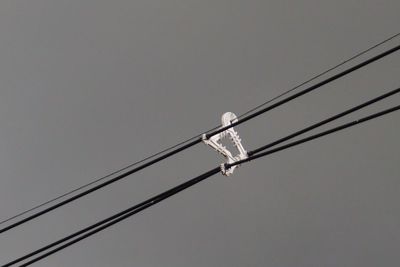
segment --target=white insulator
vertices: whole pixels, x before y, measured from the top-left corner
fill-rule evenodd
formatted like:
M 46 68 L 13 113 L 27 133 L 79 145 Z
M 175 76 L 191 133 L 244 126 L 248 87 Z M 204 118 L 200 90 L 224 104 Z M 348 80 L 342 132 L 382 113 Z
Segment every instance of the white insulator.
M 246 159 L 248 157 L 247 152 L 242 145 L 241 140 L 238 133 L 232 127 L 228 129 L 207 139 L 207 135 L 205 133 L 203 136 L 203 142 L 211 147 L 226 158 L 229 165 L 240 160 Z M 231 112 L 227 112 L 222 115 L 221 121 L 222 123 L 222 129 L 238 121 L 237 116 Z M 237 155 L 233 155 L 231 151 L 230 151 L 219 142 L 222 138 L 223 139 L 227 137 L 230 139 L 233 145 L 238 151 Z M 228 176 L 232 174 L 235 168 L 236 168 L 240 165 L 231 166 L 227 171 L 224 164 L 221 164 L 221 171 L 224 175 Z

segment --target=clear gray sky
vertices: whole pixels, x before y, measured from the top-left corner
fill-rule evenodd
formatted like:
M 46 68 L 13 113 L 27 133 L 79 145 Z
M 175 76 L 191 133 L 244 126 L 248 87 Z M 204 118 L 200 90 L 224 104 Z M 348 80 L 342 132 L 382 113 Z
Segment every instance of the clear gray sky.
M 0 4 L 0 219 L 6 218 L 217 125 L 223 112 L 230 111 L 240 114 L 303 81 L 315 74 L 400 31 L 400 1 L 354 0 L 319 1 L 315 0 L 282 1 L 190 0 L 2 0 Z M 396 113 L 352 129 L 274 155 L 241 167 L 229 178 L 218 175 L 132 218 L 34 265 L 45 267 L 95 266 L 186 267 L 257 266 L 292 267 L 329 266 L 398 266 L 400 241 L 400 179 L 399 156 L 400 114 Z M 4 263 L 102 219 L 218 165 L 223 161 L 216 153 L 204 145 L 200 145 L 87 197 L 0 236 L 0 263 Z M 243 125 L 238 128 L 245 146 L 251 149 L 399 86 L 400 52 Z M 395 97 L 341 122 L 399 103 L 400 97 Z M 400 43 L 398 38 L 368 56 Z

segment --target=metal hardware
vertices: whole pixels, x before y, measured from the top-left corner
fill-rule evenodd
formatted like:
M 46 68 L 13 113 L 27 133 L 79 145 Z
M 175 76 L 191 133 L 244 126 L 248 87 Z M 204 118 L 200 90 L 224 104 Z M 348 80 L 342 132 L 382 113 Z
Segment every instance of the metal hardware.
M 241 140 L 237 131 L 235 131 L 233 127 L 232 127 L 220 133 L 215 135 L 208 138 L 206 134 L 203 134 L 202 138 L 204 143 L 210 146 L 219 153 L 223 155 L 227 159 L 227 163 L 229 164 L 248 158 L 247 152 L 242 145 Z M 222 115 L 221 121 L 222 123 L 222 128 L 226 127 L 238 121 L 237 116 L 231 112 L 227 112 Z M 226 147 L 222 145 L 219 141 L 225 138 L 229 138 L 232 142 L 233 146 L 238 150 L 238 154 L 234 156 Z M 238 165 L 233 166 L 228 169 L 225 168 L 225 164 L 221 164 L 221 171 L 224 175 L 228 176 L 232 174 L 234 170 Z

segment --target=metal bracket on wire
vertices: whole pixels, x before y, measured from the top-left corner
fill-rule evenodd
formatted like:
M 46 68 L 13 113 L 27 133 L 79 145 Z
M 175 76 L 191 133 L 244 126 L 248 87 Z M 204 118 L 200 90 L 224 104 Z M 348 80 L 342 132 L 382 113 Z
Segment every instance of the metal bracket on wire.
M 243 147 L 241 140 L 238 133 L 232 127 L 220 133 L 215 135 L 208 138 L 206 134 L 203 134 L 202 137 L 203 142 L 211 147 L 226 158 L 229 165 L 240 160 L 248 158 L 247 151 Z M 223 114 L 221 119 L 222 123 L 222 128 L 230 125 L 238 121 L 237 116 L 231 112 L 227 112 Z M 218 141 L 225 138 L 227 137 L 231 140 L 234 147 L 238 150 L 238 154 L 235 156 L 224 146 Z M 234 170 L 238 165 L 233 166 L 228 169 L 225 168 L 225 162 L 221 166 L 221 171 L 223 175 L 228 176 L 232 174 Z

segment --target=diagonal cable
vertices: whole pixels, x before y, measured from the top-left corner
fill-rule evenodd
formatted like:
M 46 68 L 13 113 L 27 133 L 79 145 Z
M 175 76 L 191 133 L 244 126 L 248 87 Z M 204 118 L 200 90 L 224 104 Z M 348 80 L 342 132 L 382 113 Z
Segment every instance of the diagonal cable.
M 92 235 L 149 207 L 168 197 L 169 197 L 193 185 L 191 182 L 203 180 L 219 172 L 220 168 L 217 167 L 204 174 L 197 177 L 169 190 L 132 207 L 90 226 L 28 254 L 4 265 L 1 267 L 7 267 L 32 257 L 49 249 L 68 241 L 73 238 L 77 237 L 77 238 L 28 262 L 29 264 L 21 266 L 27 266 L 35 262 L 59 251 Z M 391 113 L 400 109 L 400 105 L 371 115 L 333 128 L 311 136 L 293 142 L 259 154 L 253 155 L 246 159 L 230 164 L 225 164 L 224 168 L 228 169 L 233 166 L 241 164 L 281 151 L 324 136 L 356 125 L 379 117 Z M 400 88 L 398 88 L 346 111 L 322 121 L 323 122 L 327 121 L 334 117 L 338 118 L 362 108 L 382 100 L 399 92 Z
M 363 103 L 340 113 L 323 120 L 291 134 L 277 140 L 261 147 L 254 150 L 248 152 L 249 157 L 260 152 L 270 148 L 305 133 L 324 125 L 361 109 L 380 101 L 384 100 L 384 99 L 394 95 L 400 93 L 400 88 L 395 89 L 370 100 Z
M 90 186 L 113 176 L 119 173 L 135 166 L 169 151 L 172 150 L 201 136 L 200 134 L 179 143 L 173 146 L 167 148 L 157 153 L 122 168 L 104 176 L 78 187 L 56 197 L 37 205 L 33 207 L 8 218 L 0 221 L 0 225 L 4 224 L 12 220 L 20 217 L 30 212 L 38 209 L 63 198 L 81 190 Z M 340 67 L 356 59 L 378 47 L 400 36 L 400 32 L 395 34 L 376 44 L 337 64 L 301 83 L 280 94 L 257 106 L 249 110 L 243 114 L 238 117 L 239 119 L 248 115 L 251 113 L 272 102 L 307 84 Z M 219 125 L 205 132 L 208 133 L 215 130 L 219 128 Z
M 321 77 L 326 74 L 331 72 L 348 63 L 366 54 L 374 49 L 379 47 L 388 42 L 400 36 L 400 33 L 397 33 L 382 41 L 366 49 L 347 59 L 335 65 L 303 82 L 286 91 L 267 101 L 251 109 L 238 117 L 239 119 L 248 115 L 252 113 L 266 105 L 299 88 Z
M 306 94 L 311 92 L 327 84 L 332 82 L 353 72 L 364 67 L 385 57 L 393 53 L 398 51 L 400 49 L 400 45 L 398 45 L 390 49 L 358 64 L 339 73 L 318 83 L 284 99 L 243 118 L 227 126 L 220 128 L 217 130 L 210 133 L 206 134 L 206 137 L 209 138 L 230 128 L 243 123 L 273 109 L 278 107 L 299 97 Z
M 400 49 L 400 45 L 396 46 L 362 62 L 333 76 L 322 81 L 295 94 L 265 108 L 245 117 L 230 125 L 225 127 L 222 127 L 216 130 L 206 134 L 206 138 L 209 138 L 230 128 L 243 123 L 295 99 L 313 91 L 325 85 L 349 74 L 383 58 L 399 50 Z M 191 147 L 203 141 L 201 137 L 200 137 L 188 143 L 148 162 L 113 178 L 96 186 L 58 203 L 12 224 L 0 229 L 0 234 L 32 220 L 53 210 L 67 204 L 88 194 L 98 190 L 106 186 L 130 175 L 156 163 Z
M 8 267 L 29 258 L 50 248 L 51 248 L 80 235 L 82 235 L 76 239 L 71 241 L 57 248 L 57 251 L 62 249 L 88 237 L 104 229 L 151 206 L 194 185 L 216 174 L 221 170 L 217 167 L 205 173 L 179 185 L 162 193 L 125 210 L 114 215 L 97 223 L 85 228 L 66 237 L 48 245 L 42 248 L 17 259 L 2 266 L 3 267 Z M 40 259 L 49 255 L 51 255 L 46 253 L 46 254 L 40 256 Z M 55 250 L 50 254 L 57 252 Z M 92 233 L 88 231 L 93 230 Z M 33 263 L 34 261 L 30 262 Z
M 310 136 L 281 146 L 261 153 L 252 156 L 246 159 L 235 162 L 231 164 L 225 164 L 225 168 L 228 169 L 233 166 L 234 166 L 249 162 L 259 158 L 264 157 L 277 152 L 308 142 L 322 137 L 354 126 L 377 118 L 394 112 L 400 110 L 400 104 L 391 108 L 373 114 L 362 118 L 357 120 L 352 121 L 316 134 Z

